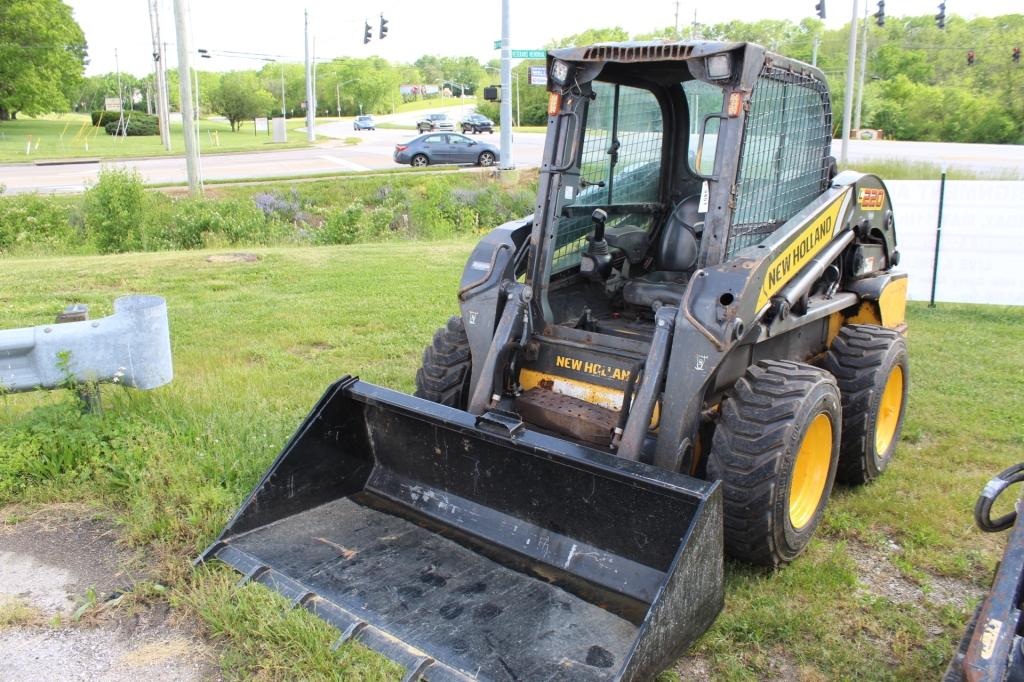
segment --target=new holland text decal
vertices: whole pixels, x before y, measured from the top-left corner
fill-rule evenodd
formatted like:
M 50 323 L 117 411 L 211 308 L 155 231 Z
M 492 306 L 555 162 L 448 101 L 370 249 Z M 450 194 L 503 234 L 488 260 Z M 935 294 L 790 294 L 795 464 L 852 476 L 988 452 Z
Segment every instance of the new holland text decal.
M 835 233 L 838 223 L 850 194 L 848 189 L 807 222 L 806 226 L 790 244 L 782 249 L 770 263 L 763 281 L 757 304 L 758 311 L 805 265 L 830 242 Z

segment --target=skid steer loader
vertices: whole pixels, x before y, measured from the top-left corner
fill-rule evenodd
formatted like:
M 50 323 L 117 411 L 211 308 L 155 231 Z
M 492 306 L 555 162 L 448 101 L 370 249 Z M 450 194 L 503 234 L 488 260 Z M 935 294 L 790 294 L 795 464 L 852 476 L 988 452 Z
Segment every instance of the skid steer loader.
M 406 666 L 408 680 L 634 680 L 656 675 L 711 625 L 723 603 L 723 555 L 774 567 L 797 557 L 818 525 L 835 479 L 864 484 L 884 471 L 899 438 L 908 383 L 904 314 L 907 277 L 893 270 L 899 261 L 890 198 L 878 177 L 836 170 L 830 151 L 832 121 L 828 89 L 820 71 L 744 42 L 638 42 L 553 50 L 548 55 L 548 126 L 534 214 L 492 230 L 471 252 L 457 294 L 461 314 L 439 331 L 425 351 L 414 397 L 345 377 L 330 388 L 202 560 L 220 559 L 339 627 L 340 642 L 355 639 Z

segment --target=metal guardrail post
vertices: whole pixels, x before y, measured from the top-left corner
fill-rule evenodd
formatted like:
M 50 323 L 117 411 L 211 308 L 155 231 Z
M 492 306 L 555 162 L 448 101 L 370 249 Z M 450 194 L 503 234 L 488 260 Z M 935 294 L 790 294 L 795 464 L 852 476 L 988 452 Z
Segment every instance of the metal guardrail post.
M 78 388 L 77 393 L 84 413 L 96 413 L 102 411 L 101 395 L 97 384 L 87 384 Z M 62 313 L 58 314 L 55 320 L 56 324 L 85 321 L 89 319 L 89 309 L 87 304 L 69 304 Z

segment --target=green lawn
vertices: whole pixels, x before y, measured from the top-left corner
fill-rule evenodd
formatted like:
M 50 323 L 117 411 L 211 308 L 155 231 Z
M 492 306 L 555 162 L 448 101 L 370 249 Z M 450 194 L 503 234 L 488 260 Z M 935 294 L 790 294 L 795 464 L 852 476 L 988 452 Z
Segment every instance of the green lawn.
M 159 293 L 169 300 L 176 377 L 171 385 L 145 394 L 105 386 L 103 416 L 80 416 L 68 391 L 0 396 L 0 519 L 12 507 L 78 499 L 98 504 L 121 520 L 125 540 L 152 550 L 175 609 L 201 616 L 207 635 L 220 642 L 226 675 L 270 679 L 398 679 L 398 672 L 356 645 L 331 653 L 332 630 L 302 611 L 288 611 L 282 601 L 258 585 L 235 589 L 236 576 L 223 568 L 192 573 L 187 562 L 214 537 L 330 381 L 345 373 L 410 392 L 422 349 L 438 325 L 457 309 L 455 291 L 471 242 L 420 242 L 340 247 L 257 249 L 257 263 L 208 263 L 209 252 L 181 252 L 53 259 L 6 258 L 0 271 L 0 328 L 46 323 L 69 302 L 89 302 L 94 316 L 108 314 L 114 297 L 127 292 Z M 990 476 L 1021 458 L 1024 442 L 1024 308 L 914 304 L 909 313 L 912 385 L 908 420 L 896 459 L 881 481 L 861 489 L 837 489 L 817 541 L 791 566 L 772 574 L 727 562 L 727 607 L 712 628 L 666 678 L 704 676 L 728 680 L 794 679 L 937 680 L 956 645 L 976 593 L 989 578 L 1005 537 L 980 534 L 972 525 L 973 500 Z
M 162 147 L 159 136 L 129 137 L 125 138 L 108 135 L 104 130 L 93 127 L 88 116 L 80 114 L 66 114 L 35 119 L 29 118 L 0 122 L 0 163 L 23 162 L 60 158 L 96 158 L 111 159 L 146 156 L 183 155 L 184 146 L 181 124 L 171 124 L 172 152 L 168 152 Z M 200 146 L 204 153 L 235 151 L 259 151 L 307 146 L 305 135 L 294 130 L 305 125 L 304 118 L 288 119 L 289 141 L 283 144 L 273 144 L 268 134 L 254 135 L 252 122 L 245 124 L 239 132 L 231 132 L 228 122 L 203 120 L 200 124 Z M 26 146 L 32 151 L 26 155 Z
M 433 97 L 428 99 L 416 100 L 402 103 L 397 106 L 396 113 L 402 113 L 412 111 L 416 111 L 446 107 L 452 107 L 464 104 L 468 106 L 475 106 L 477 99 L 468 96 L 465 100 L 461 100 L 457 97 L 448 98 Z

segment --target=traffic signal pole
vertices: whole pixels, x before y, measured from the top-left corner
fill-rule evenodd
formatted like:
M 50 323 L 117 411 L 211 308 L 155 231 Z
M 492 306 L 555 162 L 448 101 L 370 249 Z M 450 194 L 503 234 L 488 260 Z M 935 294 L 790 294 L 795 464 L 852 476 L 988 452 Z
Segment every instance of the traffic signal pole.
M 841 149 L 840 165 L 845 166 L 848 162 L 848 152 L 853 102 L 853 95 L 855 76 L 854 72 L 856 59 L 858 16 L 858 0 L 852 0 L 852 16 L 849 36 L 848 51 L 848 60 L 844 98 L 844 104 Z
M 309 32 L 309 25 L 308 8 L 305 12 L 305 64 L 306 86 L 306 124 L 307 140 L 310 144 L 315 142 L 315 110 L 313 77 L 311 65 L 312 64 L 310 54 L 311 46 Z
M 501 97 L 500 120 L 500 159 L 499 168 L 503 170 L 515 168 L 512 149 L 512 88 L 511 65 L 510 26 L 510 0 L 502 0 L 502 30 L 501 53 Z
M 853 128 L 857 130 L 861 129 L 862 113 L 862 107 L 866 75 L 867 50 L 868 32 L 868 2 L 865 0 L 865 7 L 863 21 L 861 41 L 861 52 L 859 68 L 859 86 L 857 90 L 854 125 Z

